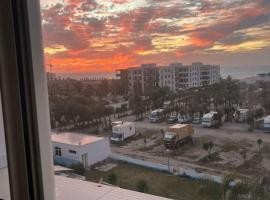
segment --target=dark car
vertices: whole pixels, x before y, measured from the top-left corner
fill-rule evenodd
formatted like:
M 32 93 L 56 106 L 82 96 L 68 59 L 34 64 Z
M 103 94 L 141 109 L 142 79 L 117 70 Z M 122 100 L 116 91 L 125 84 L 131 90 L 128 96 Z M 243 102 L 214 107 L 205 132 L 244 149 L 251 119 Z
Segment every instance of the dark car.
M 168 125 L 169 124 L 173 124 L 178 122 L 178 117 L 176 116 L 170 116 L 167 120 Z

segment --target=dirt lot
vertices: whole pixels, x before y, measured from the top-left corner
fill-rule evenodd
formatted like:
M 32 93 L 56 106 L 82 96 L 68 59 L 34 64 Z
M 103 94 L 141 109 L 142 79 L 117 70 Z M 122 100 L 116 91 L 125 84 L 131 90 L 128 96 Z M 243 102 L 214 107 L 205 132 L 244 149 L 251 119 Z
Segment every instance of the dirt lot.
M 171 166 L 173 166 L 175 170 L 179 170 L 181 168 L 190 168 L 210 173 L 224 175 L 222 174 L 232 173 L 247 177 L 258 177 L 270 172 L 270 135 L 268 134 L 257 131 L 251 133 L 247 131 L 247 125 L 241 124 L 226 124 L 219 129 L 203 128 L 198 125 L 195 126 L 194 145 L 187 144 L 173 152 L 167 153 L 162 140 L 161 129 L 166 130 L 168 125 L 164 123 L 158 124 L 151 124 L 146 121 L 141 122 L 136 122 L 137 131 L 142 135 L 131 140 L 126 144 L 120 146 L 118 145 L 112 145 L 111 149 L 113 153 L 125 155 L 132 157 L 160 163 L 167 164 L 169 156 Z M 208 152 L 203 149 L 203 143 L 210 141 L 213 142 L 214 146 L 211 152 L 211 159 L 208 159 Z M 262 139 L 261 151 L 259 153 L 259 147 L 257 143 L 258 138 Z

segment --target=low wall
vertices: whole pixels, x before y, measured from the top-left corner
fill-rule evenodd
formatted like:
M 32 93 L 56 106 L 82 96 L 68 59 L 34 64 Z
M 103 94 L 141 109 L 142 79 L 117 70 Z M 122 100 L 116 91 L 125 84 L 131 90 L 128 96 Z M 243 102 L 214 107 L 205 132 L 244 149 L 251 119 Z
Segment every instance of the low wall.
M 168 165 L 158 164 L 160 163 L 155 163 L 147 161 L 137 159 L 128 157 L 126 156 L 115 154 L 110 154 L 110 158 L 116 160 L 125 162 L 136 165 L 142 166 L 148 168 L 154 169 L 156 170 L 169 172 Z M 173 171 L 173 169 L 174 168 L 170 167 L 170 171 Z
M 125 162 L 136 165 L 161 171 L 170 172 L 170 173 L 174 172 L 175 175 L 180 176 L 187 177 L 191 179 L 200 180 L 210 180 L 217 183 L 222 183 L 223 179 L 223 177 L 222 176 L 214 175 L 206 173 L 197 172 L 196 170 L 192 169 L 178 168 L 171 166 L 170 165 L 170 169 L 168 169 L 168 165 L 158 164 L 160 163 L 155 163 L 138 159 L 127 157 L 129 156 L 125 156 L 117 154 L 110 154 L 110 158 L 116 160 Z M 235 185 L 235 182 L 231 182 L 231 186 Z

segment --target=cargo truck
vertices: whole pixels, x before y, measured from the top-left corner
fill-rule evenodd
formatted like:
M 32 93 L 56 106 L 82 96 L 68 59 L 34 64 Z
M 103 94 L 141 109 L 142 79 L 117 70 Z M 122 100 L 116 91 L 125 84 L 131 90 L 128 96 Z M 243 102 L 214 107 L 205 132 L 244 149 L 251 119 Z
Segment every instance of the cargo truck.
M 130 137 L 134 136 L 136 132 L 135 125 L 135 123 L 131 122 L 123 122 L 123 123 L 116 125 L 112 127 L 112 133 L 110 137 L 110 142 L 113 143 L 118 143 L 123 141 Z
M 179 148 L 182 144 L 190 142 L 193 143 L 192 135 L 194 134 L 194 130 L 192 125 L 188 124 L 178 124 L 176 125 L 170 126 L 164 135 L 164 144 L 167 149 L 175 149 Z

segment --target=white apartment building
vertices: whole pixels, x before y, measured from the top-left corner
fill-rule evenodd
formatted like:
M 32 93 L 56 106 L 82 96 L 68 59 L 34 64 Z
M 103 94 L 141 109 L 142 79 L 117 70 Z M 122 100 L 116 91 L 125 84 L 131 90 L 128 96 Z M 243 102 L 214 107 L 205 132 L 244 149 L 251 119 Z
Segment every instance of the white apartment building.
M 143 64 L 139 67 L 123 69 L 118 71 L 118 76 L 122 79 L 127 81 L 128 87 L 128 91 L 129 95 L 136 93 L 143 94 L 147 94 L 152 88 L 157 86 L 162 87 L 167 87 L 172 91 L 176 91 L 180 89 L 186 89 L 194 87 L 198 87 L 213 84 L 219 81 L 220 77 L 220 65 L 206 65 L 202 63 L 198 62 L 199 63 L 193 63 L 190 65 L 184 65 L 181 63 L 172 63 L 167 66 L 158 66 L 155 64 Z
M 220 78 L 220 66 L 216 65 L 205 65 L 202 63 L 192 63 L 192 65 L 184 65 L 180 63 L 173 63 L 168 66 L 163 66 L 158 68 L 158 72 L 159 76 L 158 85 L 161 87 L 167 87 L 171 90 L 174 91 L 181 89 L 185 89 L 194 87 L 198 87 L 206 85 L 210 85 L 218 82 Z
M 176 74 L 177 68 L 182 66 L 182 64 L 180 63 L 178 64 L 172 64 L 169 66 L 165 66 L 159 67 L 158 72 L 158 83 L 159 87 L 166 87 L 173 91 L 177 90 L 176 89 Z

